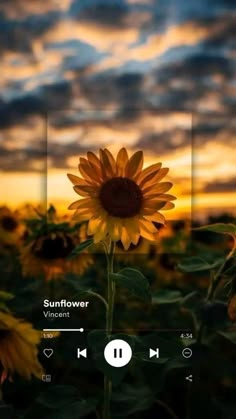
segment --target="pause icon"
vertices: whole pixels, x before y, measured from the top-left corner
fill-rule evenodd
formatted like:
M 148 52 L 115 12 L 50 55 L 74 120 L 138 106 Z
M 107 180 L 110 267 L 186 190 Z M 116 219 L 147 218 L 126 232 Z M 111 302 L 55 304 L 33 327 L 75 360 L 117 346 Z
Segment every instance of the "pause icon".
M 107 344 L 104 351 L 104 356 L 107 363 L 113 367 L 119 368 L 124 366 L 128 364 L 130 361 L 132 357 L 132 350 L 130 346 L 126 341 L 119 339 L 114 339 Z

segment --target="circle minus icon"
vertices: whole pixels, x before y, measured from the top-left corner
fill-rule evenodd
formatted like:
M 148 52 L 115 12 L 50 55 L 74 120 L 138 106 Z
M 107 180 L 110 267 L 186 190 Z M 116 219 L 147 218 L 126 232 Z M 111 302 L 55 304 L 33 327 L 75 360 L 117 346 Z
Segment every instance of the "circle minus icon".
M 192 355 L 192 350 L 189 348 L 184 348 L 182 352 L 183 357 L 186 358 L 190 358 Z

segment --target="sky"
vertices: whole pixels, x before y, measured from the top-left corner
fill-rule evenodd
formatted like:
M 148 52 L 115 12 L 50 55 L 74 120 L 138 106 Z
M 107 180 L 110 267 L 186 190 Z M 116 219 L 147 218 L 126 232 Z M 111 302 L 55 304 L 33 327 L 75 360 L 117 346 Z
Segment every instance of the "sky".
M 27 203 L 54 203 L 64 213 L 71 201 L 77 199 L 66 176 L 67 172 L 77 174 L 79 157 L 85 155 L 88 150 L 97 152 L 100 147 L 108 147 L 114 154 L 121 146 L 126 146 L 131 153 L 142 148 L 144 152 L 146 166 L 157 161 L 170 168 L 169 178 L 174 184 L 173 193 L 177 194 L 176 209 L 172 216 L 234 211 L 236 178 L 235 168 L 236 122 L 233 117 L 236 104 L 236 40 L 235 31 L 236 3 L 232 0 L 82 0 L 33 0 L 0 0 L 0 56 L 1 60 L 0 97 L 0 164 L 1 186 L 0 203 L 14 207 Z

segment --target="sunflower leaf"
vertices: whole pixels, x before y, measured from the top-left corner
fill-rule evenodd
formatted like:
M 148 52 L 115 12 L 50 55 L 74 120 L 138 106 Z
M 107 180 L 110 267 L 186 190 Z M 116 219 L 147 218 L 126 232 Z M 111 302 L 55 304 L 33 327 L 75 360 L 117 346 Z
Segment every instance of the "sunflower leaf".
M 0 291 L 0 300 L 2 301 L 6 301 L 10 300 L 14 298 L 14 295 L 10 293 L 4 291 Z
M 84 251 L 86 249 L 91 246 L 94 242 L 93 243 L 93 239 L 89 239 L 81 243 L 77 246 L 75 248 L 68 257 L 68 259 L 72 259 L 73 258 Z
M 150 302 L 151 300 L 151 296 L 149 283 L 146 277 L 138 270 L 130 268 L 125 268 L 116 273 L 112 273 L 110 276 L 111 278 L 116 284 L 126 288 L 135 296 L 145 300 L 145 301 Z
M 65 418 L 70 419 L 86 417 L 91 413 L 95 411 L 97 403 L 97 400 L 93 398 L 83 399 L 79 397 L 78 389 L 72 386 L 66 385 L 60 385 L 51 387 L 48 391 L 40 394 L 38 398 L 35 399 L 33 403 L 30 407 L 20 419 L 32 419 L 36 417 L 44 418 L 57 419 L 61 419 Z
M 179 264 L 178 265 L 178 269 L 183 272 L 187 273 L 192 272 L 197 272 L 210 270 L 215 268 L 221 264 L 222 263 L 222 259 L 221 258 L 211 263 L 208 262 L 200 257 L 194 256 L 192 257 L 186 258 Z
M 216 223 L 214 224 L 206 225 L 201 227 L 195 228 L 192 230 L 199 231 L 208 231 L 217 233 L 221 234 L 225 234 L 236 235 L 236 225 L 228 223 L 229 224 L 221 223 Z

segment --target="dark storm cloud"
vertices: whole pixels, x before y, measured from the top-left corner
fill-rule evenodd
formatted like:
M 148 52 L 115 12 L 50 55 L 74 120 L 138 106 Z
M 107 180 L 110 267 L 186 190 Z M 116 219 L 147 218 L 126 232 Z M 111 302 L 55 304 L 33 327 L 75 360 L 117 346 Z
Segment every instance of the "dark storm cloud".
M 176 150 L 178 148 L 187 146 L 191 144 L 192 137 L 191 136 L 191 131 L 187 130 L 181 129 L 176 128 L 176 129 L 161 132 L 161 133 L 152 134 L 148 134 L 144 136 L 136 143 L 136 147 L 145 150 L 150 150 L 150 149 L 154 152 L 158 154 Z
M 221 20 L 225 21 L 225 23 L 223 26 L 222 22 L 219 26 L 219 30 L 213 34 L 208 37 L 202 44 L 206 47 L 213 47 L 218 48 L 222 47 L 224 48 L 228 48 L 232 47 L 236 45 L 235 24 L 235 16 L 233 15 L 228 17 Z
M 18 123 L 24 123 L 24 117 L 36 115 L 46 115 L 49 111 L 61 108 L 65 108 L 70 103 L 71 93 L 71 87 L 68 82 L 59 82 L 54 84 L 43 86 L 36 92 L 22 96 L 23 97 L 12 99 L 10 102 L 0 101 L 0 128 L 5 128 Z
M 128 10 L 127 6 L 121 1 L 117 2 L 114 2 L 110 4 L 106 2 L 103 2 L 86 7 L 86 5 L 83 10 L 80 10 L 76 13 L 71 13 L 71 17 L 76 17 L 82 20 L 94 22 L 98 24 L 106 25 L 110 27 L 122 26 L 126 26 L 125 17 L 127 16 Z M 76 10 L 75 4 L 72 8 L 72 12 Z
M 56 21 L 58 17 L 58 13 L 50 13 L 43 15 L 31 16 L 30 18 L 26 18 L 22 20 L 8 20 L 0 16 L 0 52 L 9 51 L 28 52 L 32 52 L 32 40 L 38 38 L 48 30 Z
M 225 181 L 214 181 L 214 183 L 211 183 L 207 184 L 204 188 L 204 192 L 207 193 L 217 193 L 234 192 L 236 188 L 236 177 L 235 177 Z
M 234 112 L 231 112 L 231 114 L 222 115 L 216 114 L 217 115 L 211 114 L 205 115 L 200 113 L 196 113 L 192 115 L 192 131 L 193 145 L 198 146 L 202 145 L 207 142 L 212 144 L 214 148 L 214 143 L 219 141 L 225 144 L 232 145 L 233 149 L 235 147 L 236 125 L 235 119 Z
M 233 63 L 231 59 L 220 54 L 213 54 L 206 50 L 207 51 L 198 52 L 190 54 L 186 57 L 175 61 L 165 66 L 165 65 L 159 70 L 157 70 L 156 78 L 157 82 L 168 83 L 173 79 L 186 80 L 186 79 L 194 81 L 197 81 L 209 75 L 212 76 L 215 74 L 220 74 L 227 79 L 233 77 L 234 73 L 234 67 Z
M 47 146 L 46 141 L 39 140 L 34 142 L 37 144 L 37 148 L 23 148 L 11 150 L 8 149 L 3 146 L 0 147 L 0 167 L 2 171 L 21 171 L 23 172 L 28 170 L 37 172 L 46 170 L 47 154 Z
M 103 74 L 92 78 L 81 77 L 77 80 L 80 90 L 80 94 L 90 103 L 92 108 L 97 108 L 98 112 L 105 107 L 110 107 L 118 110 L 124 106 L 132 105 L 133 107 L 142 101 L 140 99 L 145 100 L 145 91 L 142 97 L 142 86 L 144 78 L 143 74 L 133 73 L 128 74 L 123 74 L 118 76 L 110 74 L 103 75 Z
M 38 15 L 45 15 L 53 11 L 57 13 L 58 7 L 60 4 L 54 0 L 49 0 L 45 1 L 39 0 L 35 0 L 31 1 L 27 0 L 0 0 L 0 14 L 5 18 L 14 20 L 15 19 L 23 19 L 27 17 Z
M 87 152 L 87 145 L 84 145 L 84 146 L 80 144 L 80 136 L 78 136 L 78 140 L 74 142 L 67 144 L 63 144 L 55 142 L 51 143 L 50 142 L 50 138 L 48 139 L 47 148 L 47 155 L 50 161 L 50 165 L 58 169 L 60 168 L 64 168 L 68 166 L 67 161 L 68 158 L 77 156 L 78 154 L 78 157 Z M 89 148 L 92 150 L 92 147 Z

